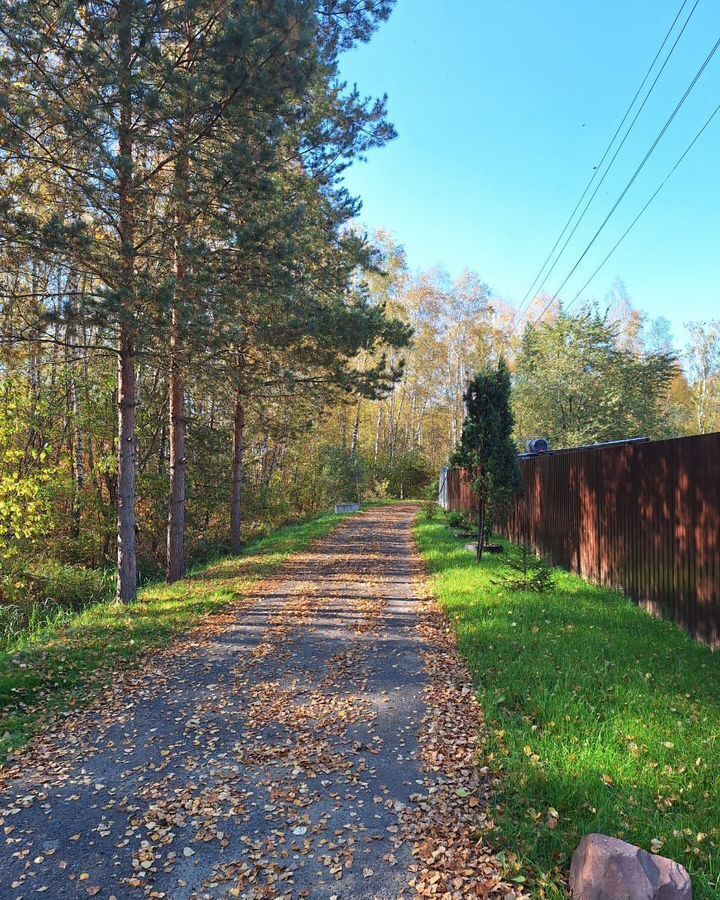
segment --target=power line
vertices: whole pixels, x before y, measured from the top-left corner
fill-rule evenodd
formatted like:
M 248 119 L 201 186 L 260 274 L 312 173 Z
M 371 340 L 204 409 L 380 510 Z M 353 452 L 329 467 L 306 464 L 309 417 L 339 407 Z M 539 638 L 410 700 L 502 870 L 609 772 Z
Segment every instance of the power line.
M 564 309 L 569 309 L 577 300 L 623 242 L 645 212 L 670 179 L 705 131 L 720 112 L 720 103 L 708 118 L 702 127 L 657 188 L 628 227 L 581 288 Z
M 696 1 L 685 22 L 641 104 L 609 163 L 569 234 L 555 258 L 543 281 L 543 286 L 554 270 L 600 189 L 646 104 L 664 70 L 698 5 L 699 0 Z
M 557 290 L 534 321 L 538 321 L 556 299 L 562 290 L 579 266 L 632 186 L 669 127 L 672 123 L 720 46 L 720 38 L 719 38 L 695 75 L 690 84 L 665 123 L 637 168 L 605 218 Z
M 617 138 L 632 110 L 689 0 L 683 1 L 675 16 L 642 81 L 624 114 L 600 160 L 558 237 L 522 300 L 515 314 L 515 320 L 519 321 L 523 308 L 541 277 L 543 285 L 547 281 L 605 179 L 668 63 L 700 1 L 696 0 L 635 116 L 623 137 L 595 190 L 549 270 L 545 272 L 546 267 L 571 224 L 578 210 L 600 172 Z

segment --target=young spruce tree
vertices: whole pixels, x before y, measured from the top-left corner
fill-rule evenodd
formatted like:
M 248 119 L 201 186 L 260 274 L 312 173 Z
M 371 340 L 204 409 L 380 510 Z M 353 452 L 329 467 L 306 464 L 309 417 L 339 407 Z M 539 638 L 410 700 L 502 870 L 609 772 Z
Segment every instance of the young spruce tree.
M 465 397 L 466 413 L 460 443 L 453 456 L 452 463 L 467 469 L 472 479 L 472 488 L 478 503 L 477 559 L 481 563 L 486 526 L 492 521 L 492 515 L 521 492 L 522 484 L 516 448 L 512 439 L 513 419 L 510 404 L 511 385 L 509 371 L 502 357 L 496 367 L 490 366 L 476 374 L 469 384 Z

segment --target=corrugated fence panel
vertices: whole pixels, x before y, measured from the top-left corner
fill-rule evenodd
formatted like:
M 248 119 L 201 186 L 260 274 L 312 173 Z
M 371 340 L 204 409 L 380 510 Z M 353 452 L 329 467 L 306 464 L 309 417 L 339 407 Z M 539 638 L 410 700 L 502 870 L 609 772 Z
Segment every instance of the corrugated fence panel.
M 663 441 L 554 452 L 521 460 L 525 493 L 501 529 L 509 539 L 529 542 L 556 565 L 578 572 L 589 580 L 620 590 L 654 614 L 673 620 L 702 641 L 720 648 L 720 433 Z M 460 470 L 450 470 L 447 477 L 449 509 L 475 510 L 469 478 Z

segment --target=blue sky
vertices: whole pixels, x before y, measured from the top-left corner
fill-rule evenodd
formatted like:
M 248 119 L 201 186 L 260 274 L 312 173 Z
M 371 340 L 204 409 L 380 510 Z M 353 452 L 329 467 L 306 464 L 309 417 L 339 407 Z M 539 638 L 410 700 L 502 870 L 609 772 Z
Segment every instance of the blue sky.
M 369 228 L 386 227 L 406 249 L 412 268 L 444 266 L 454 275 L 467 268 L 478 271 L 498 296 L 520 302 L 592 173 L 679 8 L 681 0 L 605 0 L 601 3 L 579 3 L 575 0 L 504 0 L 398 0 L 395 12 L 370 43 L 345 56 L 342 75 L 368 94 L 388 93 L 390 117 L 399 132 L 398 139 L 349 171 L 346 184 L 364 199 L 362 219 Z M 601 300 L 617 278 L 623 278 L 635 307 L 669 319 L 679 340 L 686 320 L 720 318 L 720 113 L 622 246 L 583 295 Z M 715 0 L 701 0 L 692 20 L 587 216 L 545 288 L 553 294 L 593 235 L 720 34 L 720 4 Z M 720 49 L 639 177 L 562 295 L 567 301 L 576 293 L 678 158 L 720 100 Z M 695 1 L 688 1 L 681 23 Z

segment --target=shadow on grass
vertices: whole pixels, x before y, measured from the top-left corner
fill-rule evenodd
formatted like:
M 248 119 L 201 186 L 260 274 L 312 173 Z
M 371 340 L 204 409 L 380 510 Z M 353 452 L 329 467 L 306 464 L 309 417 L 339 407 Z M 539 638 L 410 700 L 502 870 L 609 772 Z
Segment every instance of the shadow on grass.
M 535 874 L 537 890 L 552 894 L 560 890 L 571 854 L 584 832 L 597 831 L 621 837 L 650 850 L 653 841 L 662 841 L 662 853 L 680 861 L 692 874 L 696 898 L 720 897 L 720 659 L 670 623 L 654 619 L 617 593 L 590 585 L 569 573 L 557 572 L 555 589 L 548 594 L 512 593 L 501 585 L 506 562 L 500 557 L 488 558 L 480 567 L 442 523 L 419 523 L 417 536 L 438 596 L 455 625 L 461 650 L 473 673 L 487 721 L 486 751 L 505 776 L 497 822 L 502 842 Z

